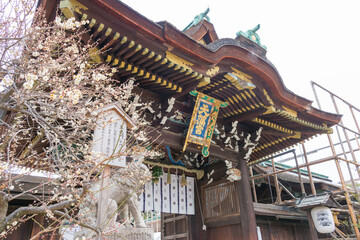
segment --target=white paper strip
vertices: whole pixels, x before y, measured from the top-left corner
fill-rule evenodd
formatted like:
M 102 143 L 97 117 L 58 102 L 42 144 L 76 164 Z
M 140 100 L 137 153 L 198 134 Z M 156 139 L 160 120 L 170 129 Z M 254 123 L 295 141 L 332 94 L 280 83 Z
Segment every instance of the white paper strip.
M 194 185 L 194 178 L 190 177 L 186 177 L 187 183 L 186 191 L 187 195 L 187 215 L 194 215 L 195 213 L 194 198 L 195 200 L 194 193 L 195 192 Z
M 179 188 L 179 214 L 186 214 L 186 188 L 185 186 L 181 186 L 181 182 L 182 176 L 180 175 L 178 176 Z
M 171 174 L 171 184 L 167 184 L 167 175 L 166 173 L 160 177 L 159 183 L 155 183 L 149 182 L 145 184 L 144 193 L 139 196 L 139 206 L 142 211 L 157 211 L 165 213 L 195 215 L 195 196 L 194 187 L 195 182 L 194 178 L 190 177 L 186 177 L 187 185 L 185 186 L 181 186 L 181 180 L 182 176 Z
M 154 191 L 154 209 L 152 210 L 156 211 L 159 211 L 160 213 L 161 209 L 161 180 L 160 178 L 158 183 L 154 183 L 153 185 Z
M 170 193 L 171 209 L 171 213 L 176 214 L 178 213 L 178 179 L 177 175 L 171 174 L 171 188 Z
M 145 183 L 145 211 L 152 211 L 154 207 L 153 202 L 153 185 L 152 181 Z
M 162 188 L 162 212 L 166 213 L 170 213 L 170 184 L 167 184 L 167 178 L 166 173 L 164 173 L 161 178 Z

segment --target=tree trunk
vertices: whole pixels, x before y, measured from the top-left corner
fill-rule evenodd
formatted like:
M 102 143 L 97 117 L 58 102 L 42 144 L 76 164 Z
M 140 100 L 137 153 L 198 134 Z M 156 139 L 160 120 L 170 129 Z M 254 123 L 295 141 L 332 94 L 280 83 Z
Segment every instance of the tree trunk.
M 6 217 L 8 209 L 8 197 L 6 193 L 2 192 L 0 192 L 0 223 L 4 221 Z

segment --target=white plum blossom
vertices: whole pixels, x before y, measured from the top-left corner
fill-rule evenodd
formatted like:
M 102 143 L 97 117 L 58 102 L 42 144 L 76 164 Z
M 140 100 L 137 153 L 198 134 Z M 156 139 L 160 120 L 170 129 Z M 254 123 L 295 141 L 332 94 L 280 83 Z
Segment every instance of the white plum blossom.
M 38 78 L 38 76 L 34 74 L 30 73 L 26 74 L 25 77 L 26 81 L 36 81 Z
M 35 81 L 38 79 L 38 76 L 34 74 L 30 73 L 29 73 L 25 75 L 25 79 L 26 81 L 23 86 L 24 86 L 24 88 L 28 90 L 31 89 L 32 89 L 33 86 Z
M 8 75 L 6 75 L 2 81 L 2 83 L 6 86 L 11 86 L 14 82 L 12 78 Z
M 78 47 L 74 44 L 70 46 L 71 47 L 66 48 L 66 52 L 67 51 L 71 53 L 75 53 L 75 54 L 79 53 L 79 51 Z
M 79 100 L 82 96 L 82 94 L 80 90 L 78 89 L 74 89 L 72 90 L 68 90 L 66 91 L 66 95 L 73 104 L 77 104 Z
M 80 64 L 80 69 L 83 70 L 85 68 L 86 64 L 84 62 Z
M 81 22 L 75 21 L 74 24 L 76 28 L 78 28 L 82 25 Z
M 39 75 L 42 76 L 44 76 L 48 74 L 49 70 L 47 68 L 43 68 L 39 71 Z
M 24 86 L 24 88 L 28 90 L 32 89 L 34 82 L 32 79 L 30 79 L 26 81 L 23 86 Z
M 93 79 L 98 82 L 99 81 L 107 79 L 106 78 L 106 76 L 105 75 L 100 73 L 97 73 L 93 75 Z
M 91 182 L 95 176 L 102 171 L 101 166 L 92 158 L 93 131 L 97 125 L 98 111 L 105 106 L 115 103 L 121 107 L 136 123 L 136 127 L 128 130 L 127 135 L 128 140 L 137 140 L 135 145 L 148 145 L 148 141 L 146 128 L 148 124 L 143 114 L 146 108 L 151 103 L 142 103 L 138 97 L 134 99 L 132 90 L 134 86 L 134 79 L 130 79 L 124 84 L 113 84 L 112 74 L 116 74 L 117 68 L 104 63 L 93 64 L 88 62 L 96 43 L 85 43 L 82 38 L 83 33 L 79 27 L 90 22 L 86 21 L 77 22 L 73 17 L 69 19 L 57 17 L 52 24 L 42 20 L 34 22 L 29 28 L 29 34 L 18 42 L 18 49 L 22 50 L 2 68 L 5 73 L 0 79 L 0 85 L 10 87 L 8 101 L 0 103 L 0 107 L 7 109 L 15 114 L 14 120 L 2 125 L 2 134 L 0 138 L 0 159 L 5 159 L 1 147 L 6 150 L 7 163 L 0 164 L 0 172 L 8 171 L 10 165 L 26 166 L 37 171 L 46 171 L 50 169 L 58 176 L 56 180 L 50 178 L 43 183 L 46 188 L 57 186 L 61 190 L 61 194 L 54 192 L 50 198 L 38 198 L 39 203 L 34 208 L 38 206 L 49 206 L 71 199 L 62 197 L 71 194 L 78 197 L 81 193 L 80 187 L 86 182 Z M 156 152 L 152 150 L 133 150 L 132 141 L 128 142 L 122 154 L 129 156 L 135 153 L 140 153 L 145 156 L 154 156 Z M 9 190 L 21 188 L 18 184 L 14 186 L 14 181 L 10 180 L 4 180 L 3 186 Z M 53 211 L 47 210 L 41 213 L 54 220 L 62 220 Z M 0 227 L 0 238 L 7 235 L 6 226 L 17 228 L 10 221 L 5 227 Z M 29 218 L 20 216 L 13 220 L 23 223 Z M 77 197 L 72 197 L 72 206 L 78 207 L 80 203 L 76 201 Z M 70 219 L 77 219 L 77 213 L 69 211 Z M 35 194 L 40 188 L 27 193 Z
M 75 29 L 80 27 L 81 25 L 85 25 L 86 23 L 86 21 L 80 21 L 82 22 L 75 21 L 75 19 L 76 18 L 72 17 L 65 21 L 61 21 L 63 20 L 59 17 L 56 17 L 55 22 L 55 24 L 64 29 L 69 30 L 75 30 Z
M 61 26 L 62 22 L 61 18 L 58 16 L 55 18 L 55 24 L 59 26 Z
M 83 78 L 83 75 L 82 74 L 78 74 L 74 76 L 74 83 L 77 85 L 80 83 Z

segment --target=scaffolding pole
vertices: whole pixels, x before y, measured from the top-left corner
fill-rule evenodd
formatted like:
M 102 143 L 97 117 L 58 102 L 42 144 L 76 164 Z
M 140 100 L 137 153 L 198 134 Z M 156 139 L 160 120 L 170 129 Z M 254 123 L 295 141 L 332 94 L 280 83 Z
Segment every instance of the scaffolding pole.
M 357 220 L 352 204 L 347 187 L 346 186 L 344 178 L 342 172 L 339 162 L 339 158 L 335 158 L 335 161 L 339 176 L 341 181 L 342 189 L 344 191 L 346 191 L 344 193 L 346 201 L 349 211 L 353 226 L 358 240 L 360 240 L 360 234 L 359 229 L 357 224 Z M 328 134 L 329 143 L 330 143 L 333 154 L 334 155 L 336 155 L 335 149 L 333 145 L 331 137 Z
M 338 172 L 340 178 L 342 189 L 344 192 L 345 198 L 349 211 L 352 224 L 356 235 L 358 240 L 360 240 L 360 233 L 358 228 L 356 215 L 353 208 L 351 198 L 350 198 L 348 189 L 346 185 L 339 161 L 338 154 L 337 156 L 336 151 L 330 135 L 328 133 L 328 138 L 331 148 L 331 149 L 335 162 Z M 360 112 L 360 110 L 343 99 L 326 89 L 312 81 L 311 80 L 311 84 L 315 98 L 320 109 L 321 109 L 320 101 L 319 100 L 315 87 L 316 86 L 328 93 L 332 99 L 333 105 L 337 113 L 340 114 L 338 107 L 335 100 L 335 97 L 342 101 L 349 106 L 354 120 L 356 125 L 359 131 L 359 126 L 356 120 L 353 110 L 354 109 Z M 342 128 L 347 143 L 352 157 L 353 162 L 357 170 L 359 176 L 360 176 L 359 167 L 351 144 L 345 128 Z M 357 198 L 359 195 L 352 175 L 350 165 L 350 161 L 346 161 L 348 167 L 349 173 L 354 190 L 356 192 Z M 346 158 L 345 150 L 339 133 L 338 126 L 336 126 L 337 133 L 341 143 L 344 157 Z M 342 119 L 340 123 L 342 127 L 343 125 Z M 355 136 L 356 138 L 356 133 Z

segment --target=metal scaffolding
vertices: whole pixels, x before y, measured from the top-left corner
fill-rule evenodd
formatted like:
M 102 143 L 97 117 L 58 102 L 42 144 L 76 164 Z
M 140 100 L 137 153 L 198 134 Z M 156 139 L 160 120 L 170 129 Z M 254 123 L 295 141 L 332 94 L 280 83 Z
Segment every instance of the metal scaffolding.
M 335 164 L 339 180 L 338 189 L 331 192 L 334 197 L 344 203 L 341 209 L 335 209 L 335 211 L 348 213 L 352 231 L 351 238 L 360 240 L 359 224 L 360 212 L 359 202 L 360 198 L 360 165 L 357 159 L 360 159 L 360 129 L 359 125 L 360 115 L 360 109 L 356 107 L 327 89 L 314 82 L 311 82 L 312 89 L 319 109 L 323 110 L 323 107 L 338 114 L 342 114 L 343 117 L 339 124 L 333 127 L 333 134 L 327 134 L 327 142 L 321 141 L 325 146 L 318 149 L 307 150 L 306 145 L 314 146 L 313 142 L 320 141 L 318 137 L 312 139 L 305 143 L 301 143 L 299 147 L 300 154 L 296 154 L 296 149 L 291 150 L 266 159 L 268 163 L 268 172 L 254 175 L 254 166 L 250 166 L 250 183 L 252 183 L 254 202 L 259 202 L 256 193 L 255 181 L 259 179 L 270 182 L 270 178 L 272 178 L 276 192 L 276 201 L 273 200 L 272 190 L 270 188 L 272 203 L 280 205 L 294 204 L 297 200 L 293 192 L 285 187 L 279 180 L 279 174 L 292 172 L 297 174 L 298 181 L 301 191 L 301 198 L 310 195 L 317 195 L 318 193 L 315 185 L 311 168 L 319 164 L 332 162 Z M 335 233 L 332 237 L 338 237 L 342 238 L 349 237 L 349 234 L 345 234 L 337 227 Z M 294 165 L 287 168 L 276 167 L 287 161 L 292 161 Z M 311 158 L 312 154 L 327 150 L 328 152 L 315 159 Z M 310 190 L 306 191 L 303 181 L 305 175 L 310 185 Z M 285 192 L 293 199 L 284 201 L 283 202 L 281 192 Z M 299 163 L 299 158 L 302 158 L 303 163 Z M 284 160 L 282 157 L 292 155 Z M 329 171 L 329 167 L 324 169 Z M 347 169 L 343 172 L 344 167 Z M 282 159 L 278 160 L 281 156 Z

